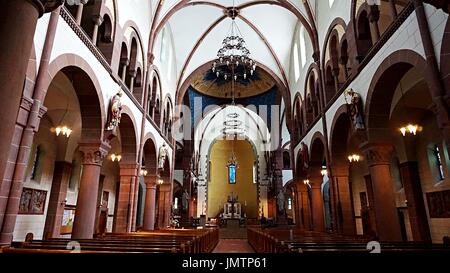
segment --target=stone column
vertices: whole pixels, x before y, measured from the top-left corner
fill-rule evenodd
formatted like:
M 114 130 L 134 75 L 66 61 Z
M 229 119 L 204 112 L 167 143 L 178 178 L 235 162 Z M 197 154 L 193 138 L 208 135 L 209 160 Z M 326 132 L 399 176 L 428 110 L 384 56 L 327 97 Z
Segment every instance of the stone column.
M 310 202 L 308 194 L 308 190 L 307 185 L 303 184 L 303 181 L 297 185 L 298 189 L 299 201 L 299 220 L 301 228 L 305 230 L 310 230 L 311 228 L 311 213 Z
M 122 75 L 121 76 L 122 82 L 124 82 L 125 83 L 127 68 L 129 64 L 129 60 L 128 59 L 124 59 L 122 58 L 120 62 L 120 65 L 124 66 L 123 67 Z
M 391 16 L 392 21 L 396 21 L 394 20 L 396 19 L 398 14 L 397 11 L 395 3 L 395 0 L 389 0 L 389 4 Z
M 135 69 L 134 71 L 134 68 L 133 68 L 129 70 L 130 82 L 130 86 L 128 86 L 131 93 L 133 93 L 134 89 L 134 84 L 135 78 L 137 73 Z
M 103 22 L 103 18 L 99 15 L 94 15 L 92 19 L 94 24 L 94 27 L 92 37 L 92 42 L 95 44 L 93 45 L 97 45 L 97 42 L 98 30 L 100 26 Z
M 322 196 L 321 187 L 323 181 L 323 177 L 321 176 L 315 176 L 310 179 L 312 194 L 312 210 L 313 226 L 313 230 L 318 231 L 325 231 L 324 215 L 323 200 Z
M 374 44 L 378 41 L 380 37 L 380 33 L 378 23 L 380 15 L 380 12 L 377 5 L 370 5 L 369 8 L 370 6 L 369 18 L 371 35 L 372 39 L 372 43 Z
M 134 188 L 133 186 L 134 192 L 133 190 L 134 195 L 132 199 L 133 200 L 132 204 L 133 204 L 132 208 L 131 221 L 131 231 L 134 232 L 136 231 L 137 213 L 139 198 L 139 178 L 137 175 L 134 179 Z
M 79 25 L 81 25 L 82 18 L 84 5 L 85 4 L 89 1 L 87 0 L 81 0 L 79 5 L 78 6 L 76 16 L 76 23 Z
M 371 177 L 370 174 L 364 176 L 365 184 L 367 193 L 368 205 L 368 210 L 370 222 L 369 221 L 371 230 L 367 232 L 371 235 L 376 235 L 376 218 L 374 204 L 375 203 L 374 198 L 372 183 Z
M 98 190 L 97 201 L 96 213 L 95 222 L 95 230 L 94 234 L 99 234 L 100 232 L 99 227 L 99 223 L 102 207 L 102 202 L 101 204 L 102 199 L 104 183 L 105 176 L 104 175 L 100 175 Z
M 388 144 L 365 144 L 362 148 L 366 155 L 367 161 L 369 168 L 373 188 L 374 206 L 376 218 L 376 223 L 377 233 L 381 241 L 401 241 L 402 239 L 397 208 L 396 207 L 392 180 L 390 170 L 390 162 L 391 154 L 393 150 L 393 146 Z
M 69 183 L 71 175 L 72 168 L 72 164 L 64 161 L 56 161 L 55 164 L 53 178 L 49 200 L 45 225 L 44 230 L 43 238 L 57 238 L 60 236 L 60 232 L 65 205 L 65 202 L 67 194 L 67 190 Z
M 117 205 L 116 213 L 115 217 L 114 232 L 131 232 L 133 210 L 134 206 L 134 196 L 135 182 L 137 177 L 138 171 L 138 163 L 120 163 L 120 186 Z
M 11 242 L 20 199 L 21 189 L 21 184 L 16 189 L 11 188 L 12 200 L 9 196 L 12 181 L 4 182 L 3 179 L 6 175 L 10 177 L 15 168 L 6 168 L 10 152 L 17 154 L 21 132 L 15 129 L 23 91 L 28 62 L 30 55 L 37 21 L 40 16 L 57 8 L 63 1 L 33 0 L 17 0 L 13 1 L 5 0 L 0 0 L 0 37 L 5 37 L 6 40 L 0 45 L 0 80 L 1 92 L 0 109 L 2 109 L 2 126 L 0 132 L 0 178 L 0 228 L 2 231 L 0 238 L 0 243 L 9 243 Z M 6 212 L 7 206 L 10 213 Z
M 72 239 L 92 239 L 94 233 L 97 208 L 97 203 L 100 173 L 103 161 L 111 147 L 105 143 L 91 143 L 89 144 L 80 144 L 79 150 L 83 153 L 83 170 L 80 182 L 80 188 L 78 194 L 74 225 L 73 226 Z
M 413 162 L 405 162 L 400 164 L 400 171 L 406 197 L 407 201 L 409 219 L 413 238 L 414 241 L 422 241 L 431 242 L 431 238 L 425 206 L 419 173 L 418 164 L 417 162 Z
M 336 189 L 336 205 L 338 219 L 336 219 L 337 228 L 339 232 L 348 235 L 352 235 L 356 234 L 356 226 L 354 217 L 354 213 L 352 201 L 352 196 L 351 185 L 349 179 L 349 168 L 347 163 L 343 166 L 332 166 L 332 172 L 333 176 L 332 179 L 334 180 Z
M 157 223 L 159 228 L 166 228 L 169 224 L 170 215 L 171 211 L 170 212 L 171 203 L 172 203 L 170 199 L 170 189 L 171 185 L 167 182 L 169 181 L 164 181 L 164 183 L 159 186 L 159 190 L 158 211 L 158 223 Z
M 155 226 L 156 199 L 157 176 L 155 175 L 144 176 L 144 178 L 146 186 L 146 191 L 145 202 L 144 215 L 143 230 L 154 230 Z

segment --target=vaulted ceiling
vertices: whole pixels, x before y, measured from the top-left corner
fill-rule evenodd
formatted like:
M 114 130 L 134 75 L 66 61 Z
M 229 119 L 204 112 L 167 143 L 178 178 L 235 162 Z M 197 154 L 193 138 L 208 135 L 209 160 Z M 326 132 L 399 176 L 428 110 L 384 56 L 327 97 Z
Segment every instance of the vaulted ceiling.
M 232 19 L 226 15 L 226 10 L 233 6 L 233 0 L 158 0 L 153 3 L 152 11 L 154 11 L 153 30 L 156 35 L 154 40 L 160 35 L 164 26 L 168 23 L 172 31 L 172 37 L 174 42 L 177 71 L 177 81 L 179 87 L 189 75 L 199 67 L 215 58 L 218 50 L 222 46 L 222 41 L 228 33 Z M 272 71 L 287 86 L 291 44 L 298 22 L 303 23 L 311 38 L 314 34 L 315 29 L 314 18 L 316 0 L 235 0 L 234 4 L 239 13 L 236 21 L 253 59 Z M 154 46 L 150 41 L 150 47 Z

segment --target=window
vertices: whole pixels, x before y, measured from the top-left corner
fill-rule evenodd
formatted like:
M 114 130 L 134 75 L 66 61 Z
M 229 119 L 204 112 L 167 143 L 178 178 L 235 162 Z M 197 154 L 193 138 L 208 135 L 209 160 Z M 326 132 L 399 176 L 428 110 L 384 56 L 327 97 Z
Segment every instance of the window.
M 289 196 L 287 202 L 288 200 L 288 205 L 287 203 L 288 207 L 288 210 L 291 210 L 292 208 L 292 198 L 290 197 Z
M 236 184 L 236 165 L 234 164 L 230 164 L 228 167 L 228 176 L 229 184 Z
M 174 209 L 178 209 L 178 199 L 179 198 L 175 197 L 174 204 L 173 208 L 174 206 Z
M 39 166 L 40 163 L 41 147 L 39 144 L 37 147 L 34 155 L 32 168 L 31 173 L 31 178 L 32 180 L 36 180 L 37 178 L 37 173 Z
M 300 75 L 299 60 L 298 48 L 297 43 L 295 43 L 294 48 L 294 75 L 296 80 L 298 80 Z
M 439 177 L 438 175 L 439 180 L 444 180 L 445 178 L 443 170 L 442 160 L 441 159 L 440 150 L 437 144 L 436 146 L 435 144 L 434 149 L 434 153 L 436 166 L 438 173 Z
M 334 2 L 334 0 L 329 0 L 329 7 L 331 8 Z
M 256 184 L 257 182 L 257 167 L 256 162 L 253 166 L 253 183 Z
M 300 32 L 300 52 L 302 68 L 306 65 L 306 50 L 305 33 L 305 28 L 302 26 L 301 25 Z

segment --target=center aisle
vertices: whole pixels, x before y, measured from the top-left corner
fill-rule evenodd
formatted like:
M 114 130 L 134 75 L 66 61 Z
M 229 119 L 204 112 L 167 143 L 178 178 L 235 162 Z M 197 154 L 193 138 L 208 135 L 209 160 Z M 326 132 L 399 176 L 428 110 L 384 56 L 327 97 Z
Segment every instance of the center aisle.
M 216 247 L 213 251 L 213 253 L 254 253 L 254 251 L 250 245 L 249 244 L 247 240 L 239 239 L 220 239 L 219 242 Z

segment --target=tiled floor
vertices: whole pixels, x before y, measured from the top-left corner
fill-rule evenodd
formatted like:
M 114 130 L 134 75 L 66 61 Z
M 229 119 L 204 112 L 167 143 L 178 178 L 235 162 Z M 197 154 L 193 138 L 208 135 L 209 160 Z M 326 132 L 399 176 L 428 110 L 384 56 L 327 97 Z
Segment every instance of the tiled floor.
M 218 244 L 214 250 L 213 253 L 254 253 L 254 251 L 250 245 L 248 244 L 247 240 L 235 239 L 220 239 L 219 243 Z

